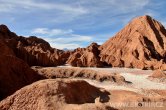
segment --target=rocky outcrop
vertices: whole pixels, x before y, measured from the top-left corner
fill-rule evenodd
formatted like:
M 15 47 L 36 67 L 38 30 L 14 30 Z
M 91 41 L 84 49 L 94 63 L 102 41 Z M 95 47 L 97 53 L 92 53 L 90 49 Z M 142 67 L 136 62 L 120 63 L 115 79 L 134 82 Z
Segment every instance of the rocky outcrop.
M 100 46 L 96 43 L 92 43 L 91 45 L 86 48 L 78 48 L 75 50 L 74 51 L 70 56 L 68 60 L 67 59 L 67 64 L 69 64 L 73 66 L 84 67 L 103 67 L 104 65 L 104 63 L 100 61 L 100 57 L 99 56 L 100 52 L 98 48 Z
M 70 52 L 66 51 L 59 50 L 51 47 L 49 43 L 42 39 L 38 38 L 34 36 L 31 36 L 27 38 L 26 37 L 18 36 L 14 33 L 9 30 L 6 25 L 0 25 L 0 39 L 2 39 L 4 40 L 6 45 L 11 48 L 16 56 L 17 57 L 23 60 L 29 64 L 31 66 L 54 66 L 66 64 L 65 63 L 70 54 Z
M 17 38 L 17 42 L 18 42 L 16 47 L 15 52 L 17 56 L 25 61 L 31 66 L 37 65 L 38 66 L 56 66 L 65 64 L 66 61 L 70 54 L 70 53 L 62 51 L 63 50 L 54 49 L 56 48 L 51 48 L 51 47 L 48 42 L 47 42 L 42 39 L 32 36 L 28 38 L 21 37 L 20 36 L 18 40 Z
M 69 67 L 71 68 L 66 67 L 68 68 L 62 67 L 63 68 L 59 67 L 55 68 L 55 67 L 44 68 L 38 67 L 33 67 L 33 69 L 41 75 L 45 77 L 50 79 L 59 78 L 78 78 L 89 79 L 98 81 L 102 82 L 104 81 L 108 81 L 118 84 L 123 84 L 128 83 L 125 79 L 124 77 L 117 73 L 113 73 L 100 71 L 90 69 L 80 68 Z
M 12 94 L 13 93 L 17 90 L 21 88 L 26 85 L 31 84 L 31 83 L 36 81 L 42 78 L 42 77 L 35 72 L 31 69 L 30 68 L 25 62 L 13 56 L 0 55 L 0 86 L 0 100 L 1 100 L 6 97 Z
M 160 70 L 155 70 L 152 75 L 148 76 L 154 78 L 165 78 L 166 80 L 166 73 L 164 71 Z
M 164 71 L 160 70 L 155 70 L 148 78 L 149 80 L 160 83 L 166 83 L 166 73 Z
M 10 95 L 16 91 L 17 90 L 21 88 L 26 85 L 31 84 L 31 83 L 43 78 L 34 71 L 22 60 L 18 58 L 16 58 L 14 53 L 3 41 L 3 39 L 1 39 L 0 42 L 0 53 L 1 51 L 0 60 L 0 95 L 0 100 L 1 100 L 9 95 Z M 6 29 L 2 30 L 5 31 L 5 30 Z
M 166 64 L 165 66 L 166 60 L 166 31 L 163 25 L 159 22 L 153 19 L 149 16 L 142 16 L 132 20 L 126 27 L 119 32 L 113 37 L 111 38 L 100 47 L 101 52 L 100 54 L 101 60 L 106 62 L 114 67 L 127 67 L 131 68 L 150 69 L 158 69 L 158 68 L 162 69 L 166 69 Z
M 11 49 L 4 43 L 3 39 L 0 39 L 0 50 L 1 54 L 0 55 L 6 55 L 11 56 L 15 56 L 15 55 L 12 49 Z
M 11 96 L 0 102 L 0 109 L 3 110 L 7 110 L 11 109 L 16 110 L 22 110 L 26 109 L 31 110 L 65 110 L 76 109 L 81 108 L 78 110 L 84 110 L 86 106 L 87 108 L 88 109 L 92 109 L 92 106 L 85 104 L 89 103 L 94 105 L 95 101 L 95 99 L 100 97 L 100 103 L 104 103 L 109 101 L 109 92 L 102 90 L 91 85 L 84 81 L 68 80 L 64 80 L 56 79 L 58 80 L 50 79 L 46 79 L 48 80 L 44 80 L 36 82 L 19 90 Z M 94 110 L 99 110 L 100 107 L 97 107 L 97 105 L 94 106 L 96 106 Z M 102 110 L 106 110 L 104 106 L 103 105 Z M 114 110 L 113 107 L 112 109 L 108 109 L 110 110 Z M 81 105 L 76 105 L 76 104 L 80 104 Z

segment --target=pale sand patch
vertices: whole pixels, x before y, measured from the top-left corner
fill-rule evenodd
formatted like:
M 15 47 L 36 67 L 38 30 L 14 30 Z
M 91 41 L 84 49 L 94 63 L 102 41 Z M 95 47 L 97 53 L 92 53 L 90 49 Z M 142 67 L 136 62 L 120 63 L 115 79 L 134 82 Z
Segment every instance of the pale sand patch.
M 138 75 L 127 73 L 119 73 L 123 76 L 123 78 L 124 76 L 127 81 L 131 81 L 134 88 L 143 89 L 153 89 L 166 90 L 166 84 L 155 82 L 148 80 L 148 76 L 150 75 L 143 75 L 145 74 L 139 75 Z
M 88 82 L 90 84 L 95 86 L 96 87 L 103 88 L 110 91 L 111 90 L 127 90 L 131 91 L 138 92 L 138 89 L 132 88 L 131 86 L 133 85 L 125 85 L 127 84 L 123 85 L 119 85 L 108 81 L 103 82 L 99 82 L 94 80 L 85 79 L 81 79 L 79 80 L 84 80 Z

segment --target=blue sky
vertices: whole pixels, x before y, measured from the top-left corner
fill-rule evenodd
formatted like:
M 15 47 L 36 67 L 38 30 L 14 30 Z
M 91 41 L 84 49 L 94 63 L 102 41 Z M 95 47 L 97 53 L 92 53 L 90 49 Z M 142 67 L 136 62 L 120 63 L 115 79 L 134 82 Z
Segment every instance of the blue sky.
M 51 45 L 53 47 L 61 49 L 65 48 L 72 49 L 79 47 L 87 47 L 90 43 L 95 42 L 101 44 L 117 33 L 119 31 L 133 18 L 139 16 L 145 15 L 149 15 L 158 20 L 164 25 L 166 26 L 166 10 L 165 12 L 166 0 L 0 0 L 0 23 L 8 26 L 11 31 L 15 32 L 19 35 L 26 36 L 37 36 L 42 38 L 48 41 Z

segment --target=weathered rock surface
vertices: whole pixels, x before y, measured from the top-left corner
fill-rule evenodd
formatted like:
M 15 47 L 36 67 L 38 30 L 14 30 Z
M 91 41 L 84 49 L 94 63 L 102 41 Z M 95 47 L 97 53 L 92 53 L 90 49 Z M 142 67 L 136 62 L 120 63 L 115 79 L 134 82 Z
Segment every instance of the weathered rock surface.
M 17 90 L 24 86 L 32 83 L 33 82 L 43 78 L 39 75 L 28 66 L 24 61 L 20 59 L 15 57 L 14 53 L 3 41 L 3 39 L 1 39 L 0 42 L 0 53 L 1 51 L 0 60 L 0 100 L 1 100 L 9 95 L 10 95 L 16 91 Z M 2 30 L 5 31 L 5 30 L 6 29 Z
M 166 73 L 164 71 L 160 70 L 156 70 L 147 78 L 150 80 L 156 82 L 162 83 L 166 83 Z
M 113 37 L 111 38 L 100 47 L 101 52 L 100 56 L 102 61 L 106 62 L 114 67 L 128 67 L 132 68 L 149 69 L 166 69 L 166 64 L 165 66 L 166 60 L 166 31 L 163 25 L 159 22 L 153 19 L 149 16 L 142 16 L 132 20 L 126 27 L 119 32 Z
M 38 38 L 34 36 L 31 36 L 27 38 L 26 37 L 18 36 L 14 33 L 9 30 L 6 25 L 0 25 L 0 38 L 4 40 L 7 45 L 12 49 L 16 56 L 17 57 L 23 60 L 29 64 L 31 66 L 54 66 L 66 64 L 65 63 L 70 54 L 70 52 L 67 52 L 53 48 L 49 45 L 49 43 L 42 39 Z
M 58 79 L 56 80 L 52 79 L 48 79 L 46 80 L 42 80 L 34 83 L 19 90 L 4 100 L 0 102 L 0 109 L 3 110 L 25 110 L 23 109 L 32 110 L 79 110 L 83 110 L 85 107 L 91 110 L 93 106 L 87 106 L 86 103 L 91 103 L 94 105 L 95 101 L 96 98 L 100 97 L 100 103 L 104 103 L 109 101 L 109 92 L 102 90 L 91 85 L 84 81 L 68 80 L 62 80 Z M 93 110 L 115 110 L 113 109 L 105 109 L 105 105 L 101 108 L 96 106 Z M 81 106 L 80 109 L 77 109 L 77 106 Z M 76 105 L 76 104 L 80 104 L 81 105 Z
M 85 67 L 100 67 L 104 66 L 104 63 L 100 61 L 100 57 L 99 56 L 100 52 L 98 48 L 99 48 L 99 45 L 96 43 L 92 43 L 91 45 L 86 48 L 78 48 L 75 50 L 74 51 L 70 56 L 66 63 L 72 65 L 72 66 Z
M 11 56 L 15 56 L 15 55 L 12 49 L 11 49 L 4 43 L 3 39 L 0 39 L 0 50 L 1 54 L 0 55 L 6 55 Z
M 41 75 L 45 77 L 50 79 L 55 78 L 84 78 L 94 80 L 100 81 L 101 82 L 105 81 L 109 81 L 119 84 L 123 84 L 128 83 L 125 79 L 124 77 L 117 73 L 112 73 L 97 71 L 89 69 L 81 68 L 76 68 L 72 67 L 70 68 L 66 67 L 68 68 L 62 67 L 63 68 L 55 67 L 57 68 L 53 67 L 45 68 L 38 67 L 38 68 L 33 67 L 33 69 Z
M 65 64 L 66 61 L 69 56 L 70 53 L 64 52 L 64 51 L 53 48 L 52 49 L 48 42 L 44 41 L 45 40 L 35 37 L 32 36 L 28 38 L 20 37 L 20 39 L 17 39 L 18 43 L 16 47 L 17 47 L 15 52 L 17 56 L 27 62 L 29 65 L 34 66 L 34 65 L 41 66 L 54 66 L 61 65 Z
M 30 68 L 25 62 L 13 56 L 0 55 L 0 86 L 0 100 L 1 100 L 9 95 L 10 95 L 16 91 L 17 90 L 21 88 L 26 85 L 31 84 L 31 83 L 36 81 L 42 78 L 38 75 L 31 69 Z
M 166 80 L 166 73 L 164 71 L 160 70 L 155 70 L 151 76 L 149 77 L 156 78 L 165 78 Z

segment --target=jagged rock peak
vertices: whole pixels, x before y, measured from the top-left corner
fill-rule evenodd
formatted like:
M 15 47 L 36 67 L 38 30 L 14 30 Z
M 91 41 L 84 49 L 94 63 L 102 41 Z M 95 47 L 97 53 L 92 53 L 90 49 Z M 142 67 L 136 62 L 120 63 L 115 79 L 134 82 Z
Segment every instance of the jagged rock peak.
M 166 60 L 165 57 L 166 53 L 165 48 L 166 50 L 166 31 L 163 25 L 159 22 L 151 17 L 147 15 L 135 18 L 119 32 L 113 37 L 111 38 L 102 45 L 100 47 L 101 52 L 100 57 L 101 55 L 101 60 L 104 61 L 113 66 L 142 68 L 162 68 L 161 65 L 165 64 Z M 158 66 L 153 66 L 156 65 Z
M 2 24 L 0 26 L 0 32 L 1 32 L 5 33 L 10 32 L 10 31 L 6 25 Z

